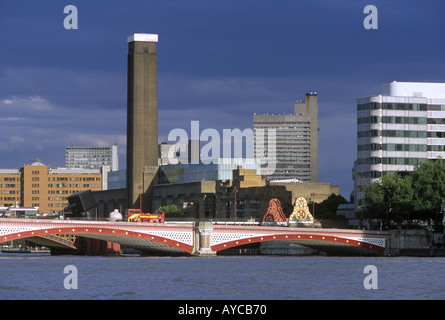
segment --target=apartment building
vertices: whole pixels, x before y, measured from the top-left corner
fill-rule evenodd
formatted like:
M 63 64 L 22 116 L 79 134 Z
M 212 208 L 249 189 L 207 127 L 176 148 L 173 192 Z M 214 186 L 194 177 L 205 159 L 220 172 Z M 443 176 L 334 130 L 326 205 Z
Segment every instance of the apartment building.
M 100 169 L 100 168 L 105 166 L 109 166 L 111 171 L 115 171 L 119 170 L 118 159 L 118 145 L 113 145 L 111 146 L 70 146 L 65 148 L 65 164 L 66 168 L 96 169 Z
M 354 165 L 355 210 L 363 204 L 364 194 L 364 187 L 384 176 L 399 171 L 413 171 L 416 165 L 424 161 L 434 159 L 438 157 L 445 157 L 445 83 L 405 82 L 392 81 L 383 85 L 382 94 L 357 99 L 357 159 Z
M 299 101 L 294 104 L 294 114 L 254 114 L 253 119 L 255 151 L 255 159 L 261 159 L 264 155 L 270 159 L 275 159 L 275 172 L 267 176 L 268 180 L 281 179 L 297 179 L 303 182 L 318 182 L 318 97 L 316 93 L 306 93 L 306 101 Z M 265 140 L 269 139 L 267 134 L 271 129 L 274 130 L 276 137 L 275 150 L 271 149 Z
M 40 213 L 55 213 L 59 212 L 68 205 L 67 198 L 72 194 L 87 190 L 98 191 L 102 190 L 102 183 L 103 175 L 99 169 L 74 169 L 50 167 L 38 161 L 17 169 L 0 169 L 0 205 L 7 207 L 18 205 L 22 207 L 38 207 Z

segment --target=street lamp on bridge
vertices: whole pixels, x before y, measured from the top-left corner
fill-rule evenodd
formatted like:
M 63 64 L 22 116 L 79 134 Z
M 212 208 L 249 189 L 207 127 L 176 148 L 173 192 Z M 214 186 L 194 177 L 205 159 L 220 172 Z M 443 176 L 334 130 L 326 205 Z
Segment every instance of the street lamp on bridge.
M 234 221 L 236 225 L 237 213 L 237 196 L 236 198 L 238 190 L 237 187 L 234 187 Z

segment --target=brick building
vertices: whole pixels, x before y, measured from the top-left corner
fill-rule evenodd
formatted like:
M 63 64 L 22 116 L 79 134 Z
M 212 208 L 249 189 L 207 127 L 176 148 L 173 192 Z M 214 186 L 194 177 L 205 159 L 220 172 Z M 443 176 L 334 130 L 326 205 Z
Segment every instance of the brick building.
M 67 197 L 72 194 L 87 190 L 98 191 L 102 190 L 102 174 L 100 169 L 71 169 L 54 167 L 50 167 L 38 161 L 17 169 L 0 169 L 0 205 L 8 207 L 17 205 L 23 207 L 38 207 L 40 213 L 55 213 L 59 212 L 68 205 Z

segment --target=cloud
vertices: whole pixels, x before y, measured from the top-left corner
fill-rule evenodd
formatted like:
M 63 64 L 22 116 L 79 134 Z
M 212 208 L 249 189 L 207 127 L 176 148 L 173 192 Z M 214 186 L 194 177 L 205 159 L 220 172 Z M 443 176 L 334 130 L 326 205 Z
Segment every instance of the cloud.
M 67 141 L 73 145 L 92 146 L 110 146 L 117 143 L 119 147 L 119 153 L 125 152 L 126 140 L 126 135 L 118 134 L 98 134 L 90 133 L 92 134 L 82 133 L 74 133 L 70 134 Z
M 22 137 L 18 136 L 13 136 L 10 138 L 10 142 L 13 143 L 22 143 L 26 140 Z
M 25 97 L 21 97 L 13 96 L 10 98 L 2 100 L 3 104 L 4 105 L 0 105 L 0 110 L 4 113 L 8 113 L 12 115 L 9 118 L 17 119 L 19 117 L 14 117 L 14 115 L 23 115 L 30 116 L 37 112 L 48 112 L 53 110 L 54 108 L 48 101 L 40 96 L 35 96 Z
M 32 96 L 13 96 L 6 98 L 13 102 L 9 104 L 2 104 L 0 99 L 0 124 L 0 146 L 2 150 L 7 150 L 9 154 L 14 154 L 14 158 L 0 154 L 0 167 L 7 168 L 14 168 L 22 165 L 32 159 L 39 158 L 48 165 L 63 166 L 65 161 L 65 147 L 73 144 L 78 145 L 94 146 L 101 145 L 107 146 L 118 143 L 120 154 L 125 153 L 126 136 L 125 125 L 125 109 L 108 109 L 99 105 L 89 104 L 89 111 L 74 104 L 59 104 L 40 94 Z M 120 159 L 121 164 L 126 162 Z
M 125 73 L 110 72 L 101 71 L 51 67 L 9 67 L 4 69 L 0 69 L 0 81 L 2 85 L 1 91 L 2 95 L 9 92 L 11 96 L 5 96 L 2 102 L 9 105 L 19 103 L 28 105 L 35 108 L 49 108 L 54 105 L 61 106 L 67 105 L 71 106 L 75 106 L 80 109 L 89 109 L 92 105 L 99 106 L 103 108 L 120 108 L 125 101 L 126 91 L 126 77 Z M 35 93 L 30 96 L 30 92 Z M 47 103 L 51 100 L 51 104 Z
M 15 117 L 0 117 L 0 121 L 18 121 L 23 119 L 25 118 Z

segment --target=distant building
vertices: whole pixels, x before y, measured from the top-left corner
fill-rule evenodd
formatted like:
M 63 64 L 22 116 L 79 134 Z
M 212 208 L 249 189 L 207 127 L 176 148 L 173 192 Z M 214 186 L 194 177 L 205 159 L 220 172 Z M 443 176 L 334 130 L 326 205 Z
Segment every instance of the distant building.
M 259 163 L 256 159 L 242 158 L 220 158 L 215 159 L 214 163 L 206 164 L 201 163 L 197 164 L 185 164 L 165 165 L 160 167 L 160 184 L 186 183 L 190 182 L 223 180 L 232 179 L 233 177 L 233 170 L 237 169 L 238 165 L 246 169 L 254 169 L 259 175 L 260 171 Z
M 35 218 L 39 214 L 38 209 L 40 208 L 36 207 L 30 207 L 30 208 L 14 206 L 8 207 L 0 206 L 0 217 L 15 218 Z
M 89 169 L 99 169 L 104 166 L 110 166 L 111 171 L 115 171 L 119 170 L 118 157 L 118 148 L 117 144 L 112 146 L 74 146 L 66 147 L 65 166 L 70 169 L 74 168 Z
M 439 157 L 445 157 L 445 83 L 401 82 L 392 81 L 384 85 L 382 94 L 357 99 L 357 158 L 355 162 L 353 171 L 355 202 L 355 209 L 364 204 L 364 187 L 385 175 L 389 175 L 396 172 L 413 171 L 415 166 L 425 161 L 435 159 Z
M 200 164 L 200 150 L 199 148 L 200 144 L 200 140 L 190 140 L 185 144 L 174 143 L 176 144 L 169 144 L 163 141 L 159 146 L 159 165 L 164 166 L 164 165 L 181 164 Z
M 39 207 L 39 213 L 55 213 L 59 212 L 68 205 L 67 197 L 72 194 L 87 190 L 97 191 L 102 190 L 102 183 L 103 175 L 99 169 L 74 169 L 50 167 L 38 161 L 26 166 L 16 169 L 0 169 L 0 206 L 9 207 L 17 206 L 35 208 Z
M 182 183 L 154 185 L 153 205 L 155 209 L 161 206 L 175 204 L 179 206 L 185 214 L 195 218 L 230 219 L 235 219 L 235 192 L 236 194 L 236 216 L 238 220 L 254 219 L 258 220 L 266 214 L 270 199 L 275 198 L 280 200 L 284 213 L 288 216 L 292 211 L 295 198 L 303 197 L 316 202 L 321 202 L 329 197 L 333 193 L 339 195 L 339 187 L 324 183 L 304 183 L 293 181 L 272 182 L 264 179 L 258 174 L 256 169 L 245 169 L 240 166 L 233 171 L 231 179 L 221 179 L 209 181 L 205 180 Z
M 293 178 L 298 179 L 304 182 L 318 182 L 318 98 L 316 93 L 308 93 L 306 96 L 306 101 L 295 102 L 293 114 L 277 114 L 273 115 L 255 114 L 253 120 L 255 147 L 255 158 L 261 159 L 265 153 L 269 157 L 275 157 L 276 161 L 275 172 L 265 178 L 270 179 L 288 179 Z M 267 130 L 274 129 L 276 133 L 276 146 L 275 154 L 271 154 L 271 150 L 268 150 L 266 142 L 262 140 L 260 133 L 262 129 L 266 132 Z
M 108 172 L 108 176 L 107 187 L 108 190 L 121 189 L 125 189 L 126 187 L 126 170 L 117 170 L 119 171 L 114 171 Z

